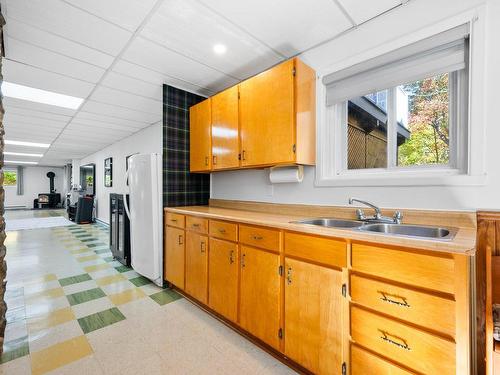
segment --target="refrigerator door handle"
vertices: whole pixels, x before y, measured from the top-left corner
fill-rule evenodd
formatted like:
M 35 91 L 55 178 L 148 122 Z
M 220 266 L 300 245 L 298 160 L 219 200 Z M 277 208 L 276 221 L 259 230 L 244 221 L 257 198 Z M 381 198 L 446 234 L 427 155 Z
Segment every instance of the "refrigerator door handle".
M 131 215 L 129 209 L 126 197 L 126 194 L 123 194 L 123 197 L 124 207 L 128 217 L 131 219 Z M 125 173 L 125 181 L 129 180 L 128 179 L 129 171 L 127 168 L 127 171 Z

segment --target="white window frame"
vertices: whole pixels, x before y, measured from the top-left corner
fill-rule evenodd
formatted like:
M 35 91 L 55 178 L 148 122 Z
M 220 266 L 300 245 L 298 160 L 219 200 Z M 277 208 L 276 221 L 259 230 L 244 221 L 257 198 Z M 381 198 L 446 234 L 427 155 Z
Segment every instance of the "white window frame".
M 396 155 L 388 155 L 388 168 L 382 168 L 347 170 L 347 113 L 346 106 L 338 105 L 326 106 L 326 86 L 319 81 L 317 85 L 318 113 L 316 186 L 400 186 L 485 185 L 487 179 L 484 167 L 484 133 L 485 127 L 483 119 L 484 103 L 483 85 L 484 79 L 483 73 L 485 44 L 484 39 L 484 8 L 479 8 L 432 26 L 392 43 L 395 49 L 422 39 L 432 36 L 456 26 L 469 22 L 471 26 L 469 41 L 469 61 L 468 78 L 465 84 L 459 73 L 458 82 L 462 90 L 466 89 L 468 93 L 466 112 L 458 113 L 455 108 L 450 107 L 450 116 L 458 115 L 463 120 L 459 130 L 461 134 L 450 135 L 450 142 L 456 142 L 450 146 L 457 151 L 456 157 L 450 155 L 450 166 L 434 165 L 403 167 L 394 167 Z M 396 150 L 396 133 L 393 128 L 394 121 L 388 121 L 388 149 Z M 389 102 L 397 100 L 389 89 L 388 108 L 396 106 L 389 106 Z M 320 77 L 332 73 L 332 71 L 320 72 Z M 388 113 L 388 118 L 394 118 L 396 113 Z M 369 58 L 378 55 L 375 51 Z M 367 60 L 366 56 L 357 62 Z M 451 89 L 456 92 L 458 87 Z

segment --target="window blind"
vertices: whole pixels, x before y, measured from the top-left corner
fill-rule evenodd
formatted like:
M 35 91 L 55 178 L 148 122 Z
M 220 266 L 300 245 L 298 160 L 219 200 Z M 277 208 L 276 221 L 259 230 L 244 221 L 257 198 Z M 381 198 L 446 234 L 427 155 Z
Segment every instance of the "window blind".
M 468 39 L 470 32 L 470 25 L 467 23 L 449 30 L 363 62 L 325 76 L 322 83 L 326 85 L 326 99 L 327 105 L 331 105 L 348 100 L 350 98 L 378 91 L 416 80 L 458 70 L 464 69 L 468 62 Z

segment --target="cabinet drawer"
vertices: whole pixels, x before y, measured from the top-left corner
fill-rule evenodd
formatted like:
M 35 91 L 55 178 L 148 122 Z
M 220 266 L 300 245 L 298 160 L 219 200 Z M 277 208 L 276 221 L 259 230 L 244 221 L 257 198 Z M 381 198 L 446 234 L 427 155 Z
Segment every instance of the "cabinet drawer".
M 181 229 L 185 227 L 185 219 L 184 215 L 174 213 L 170 212 L 167 212 L 166 217 L 166 223 L 167 225 L 176 227 L 181 228 Z
M 451 300 L 426 293 L 417 291 L 356 275 L 351 275 L 351 296 L 353 301 L 383 313 L 408 321 L 408 322 L 438 331 L 453 337 L 455 336 L 455 302 Z
M 204 233 L 204 234 L 208 233 L 208 219 L 190 216 L 186 216 L 186 229 L 195 231 L 200 233 Z
M 452 255 L 429 255 L 419 252 L 405 251 L 367 245 L 357 244 L 352 244 L 352 267 L 354 270 L 370 274 L 388 279 L 421 287 L 453 294 L 455 293 L 454 283 L 455 277 L 455 263 Z
M 415 374 L 379 357 L 361 348 L 351 344 L 351 374 L 355 375 L 358 374 L 385 375 L 406 375 Z
M 238 239 L 238 235 L 237 224 L 214 220 L 210 220 L 209 229 L 210 236 L 213 237 L 227 240 L 236 242 Z
M 280 251 L 280 232 L 276 230 L 259 227 L 243 225 L 239 225 L 239 241 L 244 244 L 250 245 L 261 248 L 276 251 Z
M 422 373 L 429 374 L 455 374 L 455 363 L 456 349 L 454 343 L 442 338 L 385 317 L 364 310 L 355 306 L 351 306 L 351 336 L 354 342 L 401 364 Z
M 292 256 L 342 268 L 342 267 L 346 267 L 347 262 L 346 243 L 342 241 L 319 237 L 311 236 L 288 232 L 286 232 L 284 243 L 285 255 Z

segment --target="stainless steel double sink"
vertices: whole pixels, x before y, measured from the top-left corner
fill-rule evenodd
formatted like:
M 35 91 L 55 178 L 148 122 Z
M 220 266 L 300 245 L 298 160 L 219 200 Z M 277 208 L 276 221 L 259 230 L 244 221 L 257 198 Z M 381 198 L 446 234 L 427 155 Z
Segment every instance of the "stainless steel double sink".
M 393 236 L 399 236 L 426 239 L 449 240 L 453 239 L 457 231 L 456 228 L 449 228 L 426 226 L 389 223 L 380 223 L 366 222 L 354 220 L 347 220 L 332 218 L 312 218 L 292 222 L 294 223 L 312 225 L 331 228 L 348 229 L 364 232 L 368 232 Z

